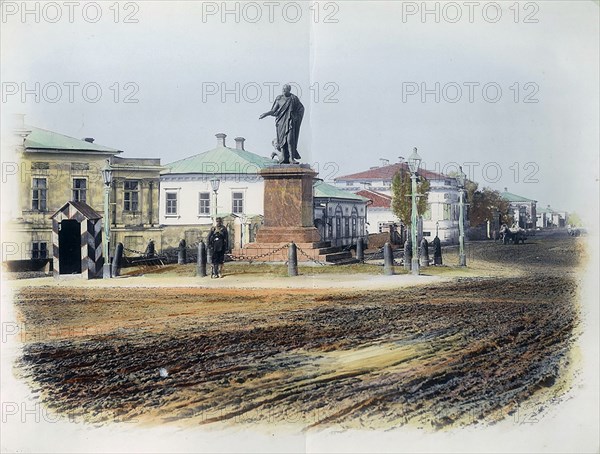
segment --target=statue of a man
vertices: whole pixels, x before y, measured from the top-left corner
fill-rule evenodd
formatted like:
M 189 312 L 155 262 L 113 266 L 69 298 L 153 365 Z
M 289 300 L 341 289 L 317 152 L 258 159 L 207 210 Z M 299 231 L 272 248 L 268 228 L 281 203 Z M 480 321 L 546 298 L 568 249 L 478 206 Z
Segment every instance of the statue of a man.
M 277 148 L 281 154 L 280 163 L 284 164 L 295 163 L 301 158 L 297 150 L 297 146 L 300 127 L 304 113 L 304 108 L 298 97 L 291 93 L 291 86 L 287 84 L 283 86 L 282 95 L 277 96 L 271 110 L 260 115 L 259 119 L 269 116 L 276 116 Z

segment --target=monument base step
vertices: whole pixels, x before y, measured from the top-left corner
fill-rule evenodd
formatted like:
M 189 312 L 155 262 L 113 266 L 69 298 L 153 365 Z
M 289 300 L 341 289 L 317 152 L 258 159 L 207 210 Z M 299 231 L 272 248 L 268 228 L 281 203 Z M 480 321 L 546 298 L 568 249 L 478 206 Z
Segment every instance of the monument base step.
M 264 262 L 286 262 L 288 259 L 289 249 L 288 247 L 290 243 L 286 242 L 274 243 L 257 243 L 248 243 L 242 248 L 233 249 L 231 254 L 236 260 Z M 306 262 L 315 261 L 325 263 L 335 264 L 345 260 L 353 259 L 350 251 L 343 251 L 341 247 L 332 247 L 330 242 L 310 242 L 308 243 L 295 243 L 297 248 L 297 256 L 298 262 Z

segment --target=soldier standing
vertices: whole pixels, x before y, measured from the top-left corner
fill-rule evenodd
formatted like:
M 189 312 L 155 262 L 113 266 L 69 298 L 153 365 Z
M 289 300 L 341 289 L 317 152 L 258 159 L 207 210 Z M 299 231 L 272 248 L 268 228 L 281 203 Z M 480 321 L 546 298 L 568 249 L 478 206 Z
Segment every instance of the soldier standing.
M 212 265 L 211 278 L 216 278 L 223 277 L 223 268 L 225 252 L 228 250 L 228 233 L 226 228 L 223 224 L 222 217 L 216 217 L 216 226 L 212 227 L 207 239 L 208 243 L 208 247 L 212 250 L 211 259 Z

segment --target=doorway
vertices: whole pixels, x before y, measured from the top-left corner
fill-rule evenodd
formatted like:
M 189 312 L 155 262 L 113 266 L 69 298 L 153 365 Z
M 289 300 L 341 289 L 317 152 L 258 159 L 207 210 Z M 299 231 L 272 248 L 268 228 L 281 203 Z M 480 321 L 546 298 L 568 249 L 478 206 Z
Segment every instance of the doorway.
M 59 264 L 60 274 L 79 274 L 82 272 L 81 265 L 81 230 L 80 223 L 76 220 L 64 220 L 60 222 L 59 235 Z

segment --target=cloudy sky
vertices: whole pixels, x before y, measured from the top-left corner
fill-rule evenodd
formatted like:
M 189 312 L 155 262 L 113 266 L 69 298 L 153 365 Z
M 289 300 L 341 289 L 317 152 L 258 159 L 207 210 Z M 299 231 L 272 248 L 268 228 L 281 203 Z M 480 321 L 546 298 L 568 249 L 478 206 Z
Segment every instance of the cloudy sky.
M 215 133 L 226 132 L 230 146 L 235 136 L 245 136 L 247 150 L 269 156 L 275 131 L 273 117 L 259 120 L 285 82 L 291 82 L 306 108 L 299 146 L 300 153 L 326 180 L 381 164 L 381 158 L 394 162 L 417 146 L 429 170 L 452 171 L 459 162 L 480 185 L 509 191 L 538 200 L 540 205 L 576 211 L 595 222 L 598 204 L 599 96 L 598 2 L 589 1 L 469 3 L 369 1 L 327 2 L 143 2 L 112 3 L 30 3 L 26 12 L 22 2 L 2 2 L 2 114 L 24 113 L 29 124 L 78 137 L 95 137 L 97 143 L 121 149 L 130 157 L 160 157 L 165 164 L 215 147 Z

